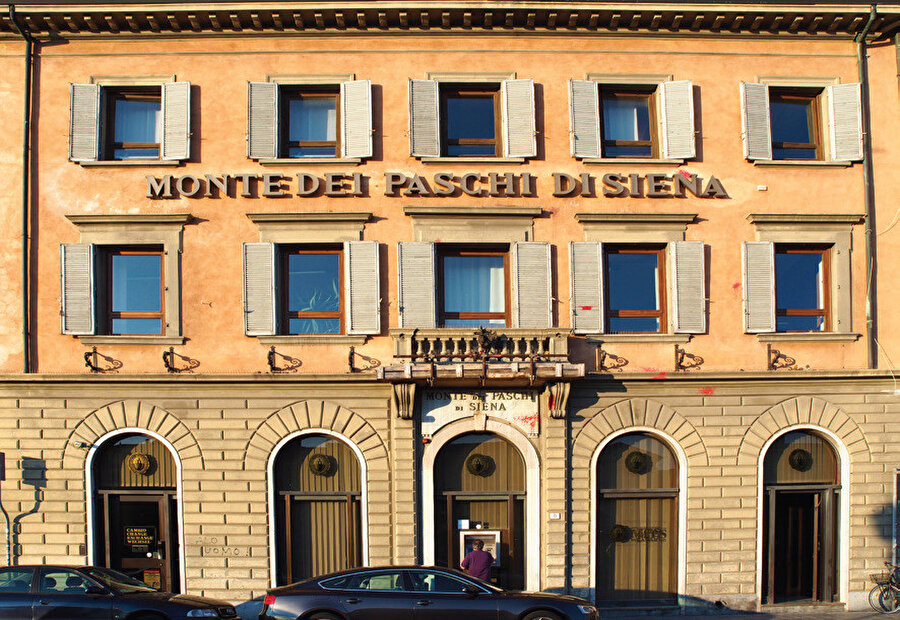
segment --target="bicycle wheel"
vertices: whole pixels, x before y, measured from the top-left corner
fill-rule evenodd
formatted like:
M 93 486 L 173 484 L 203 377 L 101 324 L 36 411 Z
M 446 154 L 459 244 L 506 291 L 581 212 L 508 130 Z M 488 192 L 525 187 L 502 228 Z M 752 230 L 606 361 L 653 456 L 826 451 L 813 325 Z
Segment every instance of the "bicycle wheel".
M 889 583 L 875 585 L 870 591 L 868 596 L 869 604 L 876 612 L 888 614 L 900 611 L 900 605 L 898 605 L 898 593 Z

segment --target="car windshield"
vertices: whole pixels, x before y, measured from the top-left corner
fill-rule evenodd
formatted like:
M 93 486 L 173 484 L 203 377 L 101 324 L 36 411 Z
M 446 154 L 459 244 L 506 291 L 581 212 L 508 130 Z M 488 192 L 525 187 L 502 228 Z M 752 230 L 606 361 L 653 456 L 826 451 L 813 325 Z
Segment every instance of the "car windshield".
M 152 592 L 157 590 L 138 580 L 116 571 L 104 568 L 91 567 L 83 570 L 83 572 L 118 593 L 147 592 Z

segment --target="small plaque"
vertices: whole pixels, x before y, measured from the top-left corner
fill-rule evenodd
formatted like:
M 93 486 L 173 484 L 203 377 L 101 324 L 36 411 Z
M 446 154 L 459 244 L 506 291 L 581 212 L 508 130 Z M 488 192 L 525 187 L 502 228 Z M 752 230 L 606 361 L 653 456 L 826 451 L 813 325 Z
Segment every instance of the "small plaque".
M 158 569 L 145 569 L 143 572 L 143 580 L 145 584 L 155 589 L 159 590 L 161 587 L 161 571 Z

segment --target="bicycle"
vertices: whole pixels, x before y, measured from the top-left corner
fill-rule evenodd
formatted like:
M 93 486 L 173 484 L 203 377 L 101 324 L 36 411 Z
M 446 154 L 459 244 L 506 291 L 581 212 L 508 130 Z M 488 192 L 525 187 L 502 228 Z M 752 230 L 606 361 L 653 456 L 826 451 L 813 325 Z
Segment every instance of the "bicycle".
M 879 573 L 869 575 L 876 584 L 870 591 L 868 596 L 869 604 L 876 612 L 888 614 L 900 611 L 900 580 L 897 575 L 900 565 L 884 562 L 885 566 L 889 570 Z

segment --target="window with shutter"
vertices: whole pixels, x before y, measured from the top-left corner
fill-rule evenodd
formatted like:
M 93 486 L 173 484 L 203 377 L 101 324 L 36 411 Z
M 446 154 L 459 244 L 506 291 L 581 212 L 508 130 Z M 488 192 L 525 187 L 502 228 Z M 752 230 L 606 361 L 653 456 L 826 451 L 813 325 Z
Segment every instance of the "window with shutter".
M 453 244 L 439 244 L 437 254 L 437 268 L 438 318 L 440 327 L 488 327 L 501 328 L 510 326 L 509 265 L 508 263 L 508 246 L 460 246 Z

